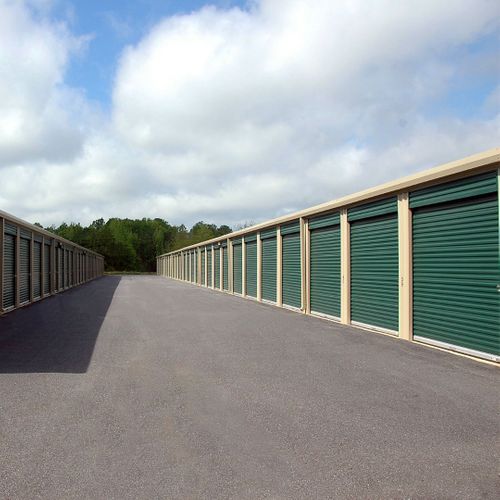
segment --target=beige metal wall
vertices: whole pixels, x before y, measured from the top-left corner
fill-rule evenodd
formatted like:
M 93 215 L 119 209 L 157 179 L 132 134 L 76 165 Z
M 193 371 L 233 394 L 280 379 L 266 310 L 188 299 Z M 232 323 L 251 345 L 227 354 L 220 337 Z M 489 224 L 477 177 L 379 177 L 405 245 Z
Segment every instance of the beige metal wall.
M 94 252 L 24 221 L 0 210 L 0 316 L 20 307 L 25 306 L 97 278 L 104 274 L 104 257 Z M 16 227 L 17 232 L 15 252 L 15 304 L 4 309 L 4 237 L 6 224 Z M 20 287 L 20 247 L 19 243 L 21 232 L 31 234 L 30 255 L 30 268 L 29 277 L 30 283 L 29 300 L 21 304 L 19 295 Z M 71 267 L 67 274 L 68 280 L 62 287 L 58 286 L 57 279 L 58 271 L 56 259 L 56 250 L 58 246 L 68 252 L 67 265 Z M 34 273 L 34 248 L 35 240 L 41 244 L 40 279 L 40 297 L 35 297 L 34 290 L 35 286 Z M 49 245 L 50 272 L 48 278 L 48 285 L 49 291 L 45 293 L 46 277 L 43 271 L 45 254 L 47 250 L 47 245 Z
M 300 221 L 301 233 L 301 259 L 302 287 L 301 291 L 302 303 L 301 311 L 305 314 L 310 314 L 310 241 L 309 218 L 326 212 L 337 211 L 340 215 L 341 243 L 341 324 L 351 324 L 351 315 L 350 226 L 348 220 L 348 208 L 391 196 L 397 195 L 398 201 L 399 269 L 399 338 L 412 341 L 412 240 L 412 215 L 409 206 L 409 191 L 479 174 L 484 172 L 497 170 L 500 165 L 500 147 L 459 161 L 454 162 L 393 182 L 287 216 L 276 219 L 189 247 L 182 250 L 217 243 L 226 238 L 229 242 L 230 253 L 229 290 L 225 293 L 233 293 L 234 288 L 232 240 L 242 238 L 242 297 L 246 296 L 245 283 L 245 235 L 257 232 L 257 267 L 258 273 L 257 300 L 262 301 L 261 286 L 262 254 L 261 249 L 260 230 L 277 228 L 277 306 L 282 307 L 282 238 L 280 229 L 283 224 L 293 221 Z M 160 261 L 175 258 L 182 251 L 176 251 L 159 257 Z M 171 278 L 180 279 L 177 272 L 167 271 L 164 275 Z

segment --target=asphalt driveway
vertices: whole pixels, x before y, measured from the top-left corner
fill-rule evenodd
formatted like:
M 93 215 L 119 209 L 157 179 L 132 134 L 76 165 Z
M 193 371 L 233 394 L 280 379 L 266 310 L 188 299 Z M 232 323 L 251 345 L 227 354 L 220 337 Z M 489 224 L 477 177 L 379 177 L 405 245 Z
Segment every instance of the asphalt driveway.
M 104 278 L 0 318 L 0 497 L 12 499 L 100 498 L 105 499 L 214 498 L 498 498 L 498 369 L 458 356 L 216 292 L 154 276 Z

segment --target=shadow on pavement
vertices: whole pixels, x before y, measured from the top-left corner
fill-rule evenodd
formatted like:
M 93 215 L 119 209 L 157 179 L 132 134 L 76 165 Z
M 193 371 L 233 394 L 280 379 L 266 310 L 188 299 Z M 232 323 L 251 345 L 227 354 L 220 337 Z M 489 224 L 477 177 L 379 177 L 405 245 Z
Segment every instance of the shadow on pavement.
M 0 318 L 0 373 L 85 373 L 91 360 L 98 334 L 121 278 L 117 276 L 101 278 L 89 283 L 62 293 L 8 314 Z

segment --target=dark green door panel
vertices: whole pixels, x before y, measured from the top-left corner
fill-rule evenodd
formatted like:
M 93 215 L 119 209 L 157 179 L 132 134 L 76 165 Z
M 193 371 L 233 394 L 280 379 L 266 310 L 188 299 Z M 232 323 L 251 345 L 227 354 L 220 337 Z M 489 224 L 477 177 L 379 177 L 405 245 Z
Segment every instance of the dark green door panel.
M 246 273 L 246 295 L 253 297 L 256 297 L 257 293 L 257 245 L 256 241 L 252 241 L 248 243 L 245 243 L 246 257 L 245 269 Z
M 213 283 L 212 270 L 212 252 L 211 248 L 207 248 L 207 268 L 208 272 L 207 281 L 208 279 L 207 285 L 208 287 L 212 287 Z
M 6 309 L 15 306 L 15 292 L 16 256 L 16 236 L 9 234 L 4 234 L 4 247 L 3 290 L 3 308 Z
M 498 226 L 498 198 L 494 195 L 468 201 L 436 205 L 414 210 L 413 219 L 413 335 L 500 356 L 500 295 L 497 290 L 500 279 Z
M 41 268 L 42 262 L 41 264 L 42 243 L 35 240 L 34 245 L 33 268 L 33 294 L 34 298 L 41 298 L 41 276 L 42 278 Z
M 276 302 L 277 267 L 277 241 L 275 237 L 262 240 L 262 298 L 269 301 Z
M 358 322 L 395 331 L 398 331 L 399 316 L 398 311 L 398 225 L 397 214 L 391 214 L 380 217 L 364 219 L 351 223 L 351 319 Z
M 201 284 L 205 286 L 206 284 L 205 275 L 206 261 L 205 263 L 206 257 L 205 250 L 203 249 L 201 253 Z
M 50 284 L 50 271 L 51 267 L 50 262 L 51 250 L 51 246 L 47 244 L 44 245 L 43 272 L 43 286 L 44 294 L 48 294 L 50 291 L 51 282 Z
M 310 302 L 311 311 L 325 314 L 340 318 L 341 275 L 340 238 L 340 226 L 337 225 L 311 231 L 310 236 Z
M 30 267 L 30 253 L 31 241 L 27 239 L 21 238 L 20 241 L 20 263 L 19 269 L 20 273 L 19 280 L 19 302 L 22 304 L 30 301 L 30 288 L 31 284 Z
M 241 294 L 242 292 L 242 245 L 240 244 L 236 245 L 236 243 L 233 247 L 233 292 Z
M 214 284 L 215 288 L 220 288 L 220 248 L 218 247 L 214 249 L 214 281 L 215 279 Z
M 301 264 L 300 241 L 300 233 L 296 232 L 297 233 L 287 234 L 282 238 L 282 250 L 283 254 L 282 263 L 282 300 L 283 304 L 299 308 L 301 308 Z
M 223 289 L 228 291 L 228 250 L 227 246 L 224 246 L 222 250 L 223 252 Z

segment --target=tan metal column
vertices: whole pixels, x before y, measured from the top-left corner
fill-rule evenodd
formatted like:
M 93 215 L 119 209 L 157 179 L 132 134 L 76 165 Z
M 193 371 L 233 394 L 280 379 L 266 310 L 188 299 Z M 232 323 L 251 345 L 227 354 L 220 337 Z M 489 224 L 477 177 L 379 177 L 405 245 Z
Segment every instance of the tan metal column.
M 342 209 L 340 213 L 341 231 L 341 323 L 346 324 L 350 324 L 350 283 L 351 279 L 350 272 L 350 226 L 348 220 L 348 214 L 347 209 Z
M 412 340 L 412 260 L 411 258 L 412 250 L 411 224 L 412 218 L 409 206 L 409 194 L 406 192 L 398 195 L 398 231 L 399 269 L 399 337 L 406 340 Z
M 228 257 L 228 290 L 230 293 L 234 293 L 234 280 L 233 257 L 233 245 L 232 240 L 228 239 L 227 241 Z
M 246 295 L 246 248 L 245 239 L 243 236 L 241 240 L 242 250 L 242 296 L 245 297 Z
M 310 315 L 310 241 L 309 220 L 305 220 L 304 225 L 304 234 L 305 256 L 304 266 L 305 268 L 305 313 Z
M 4 225 L 5 223 L 4 218 L 0 218 L 0 315 L 3 310 L 3 290 L 4 268 Z
M 262 244 L 261 235 L 258 231 L 256 236 L 257 254 L 257 300 L 262 302 Z
M 306 270 L 305 266 L 306 256 L 305 228 L 305 221 L 302 217 L 299 219 L 300 235 L 300 252 L 301 274 L 301 311 L 306 313 L 306 303 L 307 299 L 306 282 Z
M 281 228 L 279 225 L 276 232 L 277 244 L 277 273 L 276 296 L 276 302 L 278 306 L 282 307 L 282 243 Z

